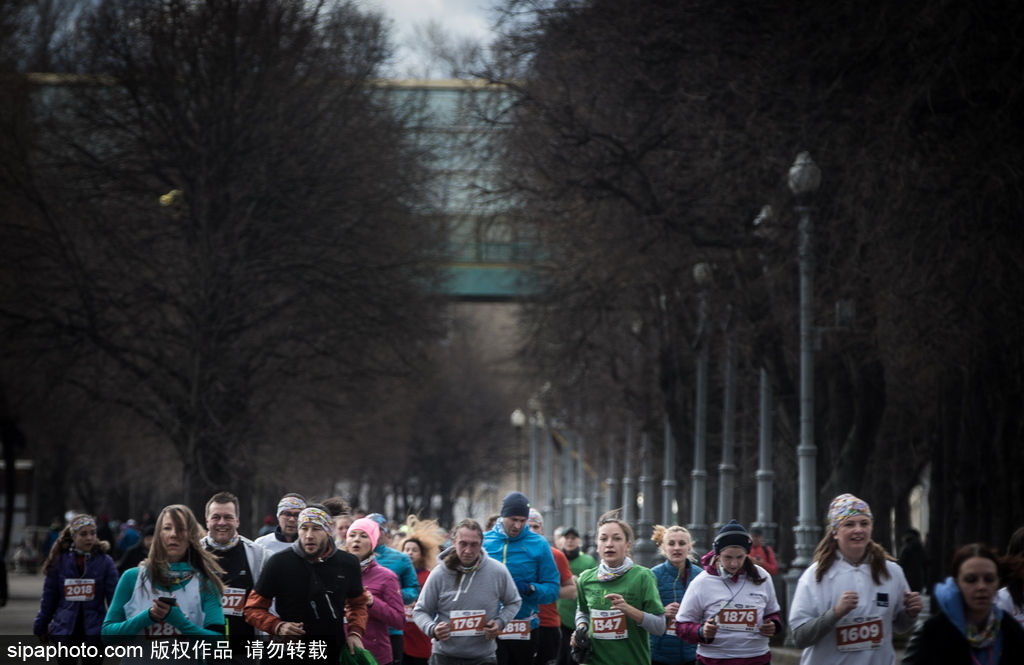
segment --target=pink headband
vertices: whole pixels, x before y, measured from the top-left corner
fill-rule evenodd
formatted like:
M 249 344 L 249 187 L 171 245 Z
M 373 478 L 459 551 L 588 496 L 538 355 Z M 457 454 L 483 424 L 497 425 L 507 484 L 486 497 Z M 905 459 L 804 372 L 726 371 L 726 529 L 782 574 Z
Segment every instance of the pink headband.
M 371 541 L 371 549 L 375 549 L 379 541 L 380 535 L 380 527 L 375 521 L 367 518 L 361 518 L 354 521 L 349 528 L 349 534 L 354 530 L 360 530 L 367 534 Z

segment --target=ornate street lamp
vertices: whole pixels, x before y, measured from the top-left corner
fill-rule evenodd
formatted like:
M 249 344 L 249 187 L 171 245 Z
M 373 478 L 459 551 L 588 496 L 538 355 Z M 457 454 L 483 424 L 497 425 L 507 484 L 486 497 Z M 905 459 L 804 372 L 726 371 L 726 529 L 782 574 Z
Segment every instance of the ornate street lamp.
M 788 598 L 791 603 L 800 574 L 810 565 L 820 531 L 817 521 L 816 496 L 816 462 L 817 452 L 814 436 L 814 368 L 813 283 L 814 261 L 812 238 L 811 202 L 821 183 L 821 171 L 807 152 L 801 152 L 790 169 L 788 182 L 797 202 L 795 209 L 799 213 L 800 334 L 800 433 L 797 451 L 798 459 L 799 487 L 798 518 L 794 530 L 796 555 L 786 576 Z

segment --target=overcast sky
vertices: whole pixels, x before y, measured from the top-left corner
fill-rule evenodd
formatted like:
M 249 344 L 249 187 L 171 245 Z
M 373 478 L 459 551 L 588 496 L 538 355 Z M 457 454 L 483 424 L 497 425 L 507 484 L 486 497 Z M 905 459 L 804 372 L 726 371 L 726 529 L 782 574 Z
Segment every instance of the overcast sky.
M 490 41 L 489 18 L 493 0 L 363 0 L 366 7 L 378 10 L 394 21 L 392 34 L 399 51 L 398 75 L 404 73 L 409 67 L 417 65 L 417 59 L 406 46 L 412 39 L 414 27 L 432 20 L 440 21 L 446 32 L 458 37 L 482 38 L 485 42 Z

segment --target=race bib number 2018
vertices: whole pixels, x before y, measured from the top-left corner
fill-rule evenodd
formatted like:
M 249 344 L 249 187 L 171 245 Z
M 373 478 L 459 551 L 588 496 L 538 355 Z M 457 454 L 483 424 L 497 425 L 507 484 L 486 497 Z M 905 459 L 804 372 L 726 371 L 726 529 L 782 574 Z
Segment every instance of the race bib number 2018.
M 91 601 L 95 596 L 95 591 L 96 583 L 94 579 L 69 579 L 64 580 L 64 599 L 68 601 Z

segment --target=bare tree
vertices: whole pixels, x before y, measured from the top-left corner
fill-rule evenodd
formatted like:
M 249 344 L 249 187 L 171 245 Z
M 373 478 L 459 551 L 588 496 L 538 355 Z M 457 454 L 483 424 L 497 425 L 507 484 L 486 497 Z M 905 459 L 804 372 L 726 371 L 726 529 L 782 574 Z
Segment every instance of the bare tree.
M 83 18 L 68 49 L 69 67 L 83 76 L 42 94 L 45 134 L 31 155 L 32 179 L 20 194 L 32 204 L 31 216 L 6 221 L 4 232 L 16 264 L 14 293 L 2 304 L 3 314 L 18 325 L 20 347 L 42 352 L 62 351 L 61 378 L 96 400 L 120 405 L 127 422 L 146 423 L 171 443 L 182 468 L 185 497 L 196 506 L 216 487 L 252 488 L 252 480 L 276 474 L 263 463 L 270 445 L 265 428 L 315 400 L 319 409 L 338 413 L 373 377 L 413 373 L 421 363 L 421 343 L 432 337 L 436 311 L 428 294 L 437 283 L 430 259 L 440 237 L 417 213 L 425 209 L 425 178 L 402 123 L 370 84 L 389 51 L 380 16 L 359 11 L 352 2 L 248 1 L 198 3 L 175 0 L 167 3 L 104 1 Z M 316 454 L 332 439 L 329 428 L 305 425 L 321 438 L 296 442 Z
M 658 422 L 646 414 L 667 411 L 679 432 L 688 432 L 688 384 L 703 287 L 710 309 L 707 330 L 734 308 L 733 329 L 748 368 L 768 367 L 779 403 L 780 471 L 791 461 L 797 430 L 795 221 L 784 175 L 796 153 L 809 148 L 827 175 L 816 205 L 816 325 L 829 328 L 835 301 L 854 300 L 858 317 L 848 329 L 825 334 L 817 360 L 816 402 L 820 505 L 841 491 L 864 492 L 882 515 L 901 505 L 929 459 L 935 475 L 932 532 L 942 548 L 967 539 L 1003 540 L 1023 515 L 1019 479 L 966 461 L 967 441 L 982 440 L 984 455 L 1016 460 L 1021 419 L 1007 416 L 1005 395 L 1019 395 L 1020 347 L 1020 302 L 1005 289 L 1020 264 L 1009 255 L 1021 245 L 1010 224 L 1020 214 L 1020 129 L 1008 119 L 1020 110 L 1022 49 L 1013 35 L 1020 23 L 1008 2 L 982 7 L 940 0 L 824 7 L 810 2 L 781 7 L 752 3 L 562 1 L 507 1 L 506 33 L 490 77 L 506 82 L 519 93 L 505 189 L 541 230 L 552 260 L 544 277 L 551 288 L 534 311 L 534 351 L 567 391 L 599 381 L 616 386 L 642 422 Z M 766 202 L 778 213 L 772 233 L 756 232 L 750 222 Z M 712 283 L 698 289 L 690 273 L 695 263 L 714 265 Z M 997 504 L 989 520 L 971 518 Z

